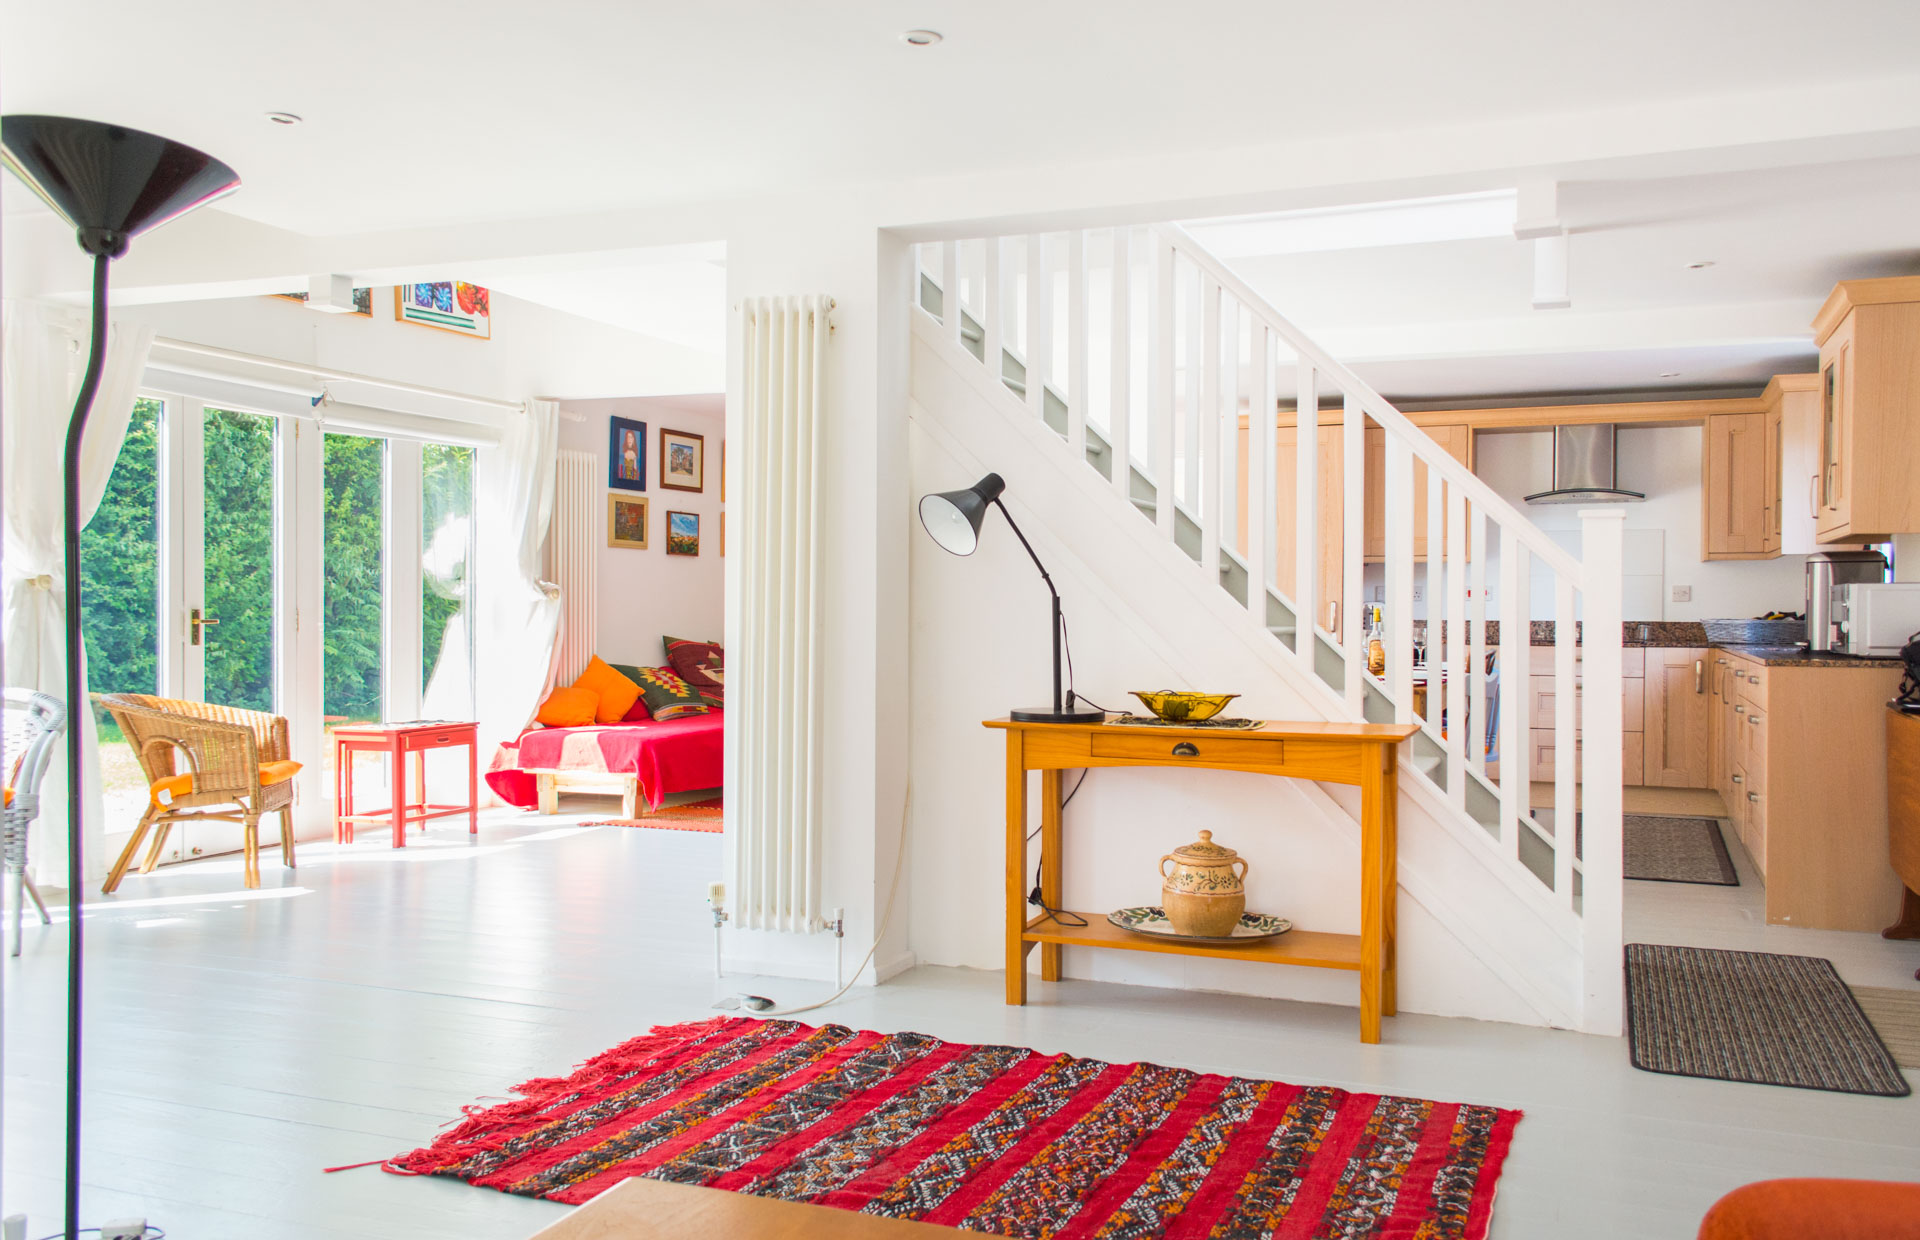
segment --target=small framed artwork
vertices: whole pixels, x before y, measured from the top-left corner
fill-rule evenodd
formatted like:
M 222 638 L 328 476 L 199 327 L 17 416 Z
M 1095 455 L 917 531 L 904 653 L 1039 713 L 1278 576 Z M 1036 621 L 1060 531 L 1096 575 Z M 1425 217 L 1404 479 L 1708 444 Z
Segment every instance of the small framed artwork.
M 399 285 L 395 287 L 395 316 L 397 320 L 442 329 L 473 338 L 491 339 L 490 294 L 487 288 L 466 282 L 442 281 L 433 283 Z
M 699 555 L 700 523 L 700 514 L 669 510 L 667 514 L 666 554 L 681 556 L 695 556 Z
M 608 486 L 613 489 L 641 492 L 646 490 L 646 471 L 645 452 L 647 440 L 647 423 L 614 416 L 609 418 L 609 463 Z
M 649 499 L 617 495 L 608 495 L 608 544 L 609 548 L 648 549 Z
M 693 492 L 703 491 L 704 465 L 704 436 L 669 430 L 663 427 L 660 431 L 660 484 L 662 488 Z

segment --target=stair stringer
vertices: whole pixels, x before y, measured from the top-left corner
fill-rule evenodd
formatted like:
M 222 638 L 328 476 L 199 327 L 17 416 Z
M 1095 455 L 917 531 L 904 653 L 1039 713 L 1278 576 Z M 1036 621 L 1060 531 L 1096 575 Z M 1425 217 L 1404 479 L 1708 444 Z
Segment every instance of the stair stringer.
M 1006 500 L 1058 579 L 1097 594 L 1142 642 L 1196 683 L 1215 683 L 1224 660 L 1247 699 L 1282 718 L 1347 719 L 1345 702 L 1316 677 L 1304 675 L 1293 655 L 1188 556 L 1161 536 L 1098 472 L 1074 459 L 1062 437 L 1041 423 L 976 359 L 945 339 L 936 320 L 914 313 L 910 415 L 915 426 L 967 470 L 999 472 L 1009 483 Z M 1583 962 L 1577 928 L 1544 890 L 1530 891 L 1527 877 L 1492 863 L 1482 826 L 1451 807 L 1433 782 L 1402 766 L 1399 824 L 1400 888 L 1543 1025 L 1581 1028 Z M 1359 865 L 1357 791 L 1302 782 L 1299 786 Z M 1192 655 L 1201 646 L 1210 654 L 1204 661 Z

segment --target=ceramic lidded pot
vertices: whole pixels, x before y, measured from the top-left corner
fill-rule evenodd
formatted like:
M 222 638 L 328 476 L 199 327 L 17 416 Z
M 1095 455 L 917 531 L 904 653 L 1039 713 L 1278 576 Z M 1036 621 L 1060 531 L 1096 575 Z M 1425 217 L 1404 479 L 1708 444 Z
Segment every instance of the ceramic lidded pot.
M 1177 933 L 1188 936 L 1222 938 L 1231 936 L 1245 910 L 1244 878 L 1249 864 L 1232 849 L 1211 843 L 1211 831 L 1201 830 L 1198 841 L 1182 847 L 1161 858 L 1160 867 L 1163 878 L 1162 907 Z M 1166 863 L 1174 862 L 1170 872 Z

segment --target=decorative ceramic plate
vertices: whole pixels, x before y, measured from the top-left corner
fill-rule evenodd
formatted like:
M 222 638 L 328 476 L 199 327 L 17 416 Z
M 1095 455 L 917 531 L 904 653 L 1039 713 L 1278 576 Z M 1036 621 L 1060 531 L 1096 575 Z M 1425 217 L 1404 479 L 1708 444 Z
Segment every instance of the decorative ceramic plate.
M 1176 933 L 1161 907 L 1145 906 L 1117 910 L 1108 915 L 1109 922 L 1123 929 L 1140 934 L 1189 942 L 1240 945 L 1275 937 L 1290 930 L 1294 924 L 1289 920 L 1269 915 L 1244 913 L 1231 937 L 1186 936 Z

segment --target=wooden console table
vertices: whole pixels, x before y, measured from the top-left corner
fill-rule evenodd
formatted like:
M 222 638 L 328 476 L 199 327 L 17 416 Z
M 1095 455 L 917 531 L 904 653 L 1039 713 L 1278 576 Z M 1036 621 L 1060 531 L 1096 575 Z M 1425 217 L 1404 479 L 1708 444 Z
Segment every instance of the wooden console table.
M 1026 1001 L 1026 956 L 1037 943 L 1041 948 L 1041 980 L 1060 979 L 1062 945 L 1135 950 L 1347 970 L 1359 972 L 1361 1042 L 1378 1043 L 1382 1017 L 1396 1012 L 1395 945 L 1397 887 L 1397 745 L 1417 730 L 1415 725 L 1268 722 L 1255 731 L 1083 724 L 1017 723 L 997 718 L 984 724 L 1007 732 L 1006 917 L 1007 950 L 1006 1003 L 1020 1006 Z M 1060 908 L 1063 868 L 1061 790 L 1065 770 L 1117 766 L 1187 766 L 1251 772 L 1358 786 L 1361 791 L 1361 933 L 1353 935 L 1294 929 L 1274 939 L 1243 947 L 1185 943 L 1137 935 L 1109 924 L 1104 913 L 1077 913 L 1087 926 L 1064 925 L 1048 914 L 1027 918 L 1027 771 L 1042 771 L 1040 890 L 1049 907 Z

